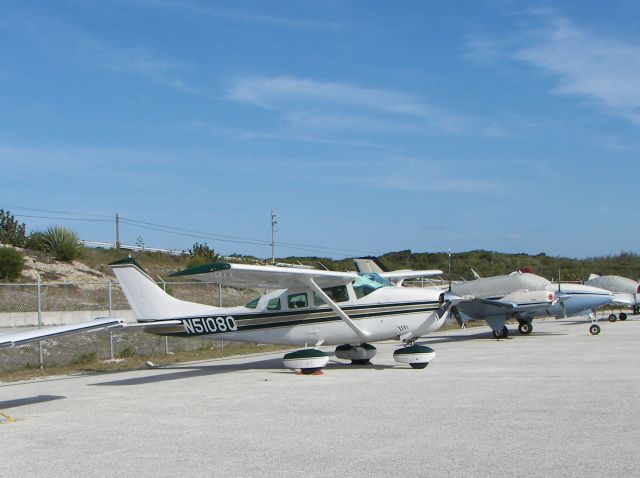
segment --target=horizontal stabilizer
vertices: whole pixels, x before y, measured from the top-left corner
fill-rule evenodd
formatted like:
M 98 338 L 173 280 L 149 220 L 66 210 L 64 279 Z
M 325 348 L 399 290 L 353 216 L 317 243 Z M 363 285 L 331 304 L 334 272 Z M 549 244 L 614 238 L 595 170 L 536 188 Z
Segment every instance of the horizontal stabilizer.
M 108 328 L 115 328 L 123 327 L 125 322 L 121 319 L 117 318 L 98 318 L 91 321 L 70 325 L 40 328 L 24 332 L 11 333 L 4 335 L 0 335 L 0 348 L 17 346 L 37 341 L 70 334 Z

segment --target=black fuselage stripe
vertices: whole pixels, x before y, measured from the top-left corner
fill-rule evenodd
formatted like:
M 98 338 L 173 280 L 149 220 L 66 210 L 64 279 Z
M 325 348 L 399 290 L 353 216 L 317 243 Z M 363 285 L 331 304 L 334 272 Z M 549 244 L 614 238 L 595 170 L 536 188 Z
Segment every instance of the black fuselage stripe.
M 343 320 L 336 315 L 328 315 L 317 317 L 309 317 L 305 319 L 296 319 L 285 321 L 267 321 L 260 323 L 247 325 L 243 325 L 238 320 L 238 332 L 267 329 L 268 328 L 277 328 L 329 322 L 340 322 Z M 411 309 L 404 309 L 365 314 L 351 315 L 350 318 L 358 320 L 359 319 L 378 317 L 389 317 L 401 315 L 405 315 L 424 312 L 433 312 L 438 309 L 434 307 L 429 308 Z M 209 335 L 211 332 L 206 332 L 191 334 L 183 332 L 166 335 L 184 336 L 205 335 Z

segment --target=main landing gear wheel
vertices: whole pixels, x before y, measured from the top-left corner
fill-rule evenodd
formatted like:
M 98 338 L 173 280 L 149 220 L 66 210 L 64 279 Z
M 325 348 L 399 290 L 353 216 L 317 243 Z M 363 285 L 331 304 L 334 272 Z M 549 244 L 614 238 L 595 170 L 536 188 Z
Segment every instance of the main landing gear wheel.
M 611 322 L 615 322 L 617 320 L 617 316 L 615 314 L 611 314 L 608 316 L 608 320 Z M 621 319 L 622 321 L 622 318 Z
M 502 339 L 500 338 L 507 339 L 509 335 L 509 331 L 507 327 L 505 326 L 504 325 L 502 329 L 498 331 L 494 330 L 493 332 L 493 336 L 497 339 Z
M 300 373 L 304 375 L 318 374 L 322 374 L 322 370 L 327 364 L 329 359 L 328 355 L 321 351 L 316 349 L 305 349 L 285 354 L 283 361 L 285 367 L 296 370 L 300 370 Z
M 590 334 L 593 335 L 598 335 L 601 331 L 601 330 L 600 326 L 596 324 L 592 324 L 589 329 Z
M 627 318 L 627 314 L 623 312 L 622 311 L 619 315 L 619 319 L 622 321 L 625 321 Z
M 424 369 L 436 355 L 434 350 L 426 346 L 418 345 L 414 344 L 397 350 L 394 353 L 394 361 L 401 363 L 408 363 L 413 369 Z
M 352 345 L 348 344 L 337 346 L 335 352 L 336 358 L 350 360 L 352 365 L 366 365 L 370 364 L 370 359 L 376 356 L 377 350 L 373 345 L 366 343 L 358 345 Z
M 521 322 L 520 324 L 519 322 L 518 330 L 520 334 L 524 335 L 528 335 L 532 333 L 533 328 L 531 323 L 529 322 Z

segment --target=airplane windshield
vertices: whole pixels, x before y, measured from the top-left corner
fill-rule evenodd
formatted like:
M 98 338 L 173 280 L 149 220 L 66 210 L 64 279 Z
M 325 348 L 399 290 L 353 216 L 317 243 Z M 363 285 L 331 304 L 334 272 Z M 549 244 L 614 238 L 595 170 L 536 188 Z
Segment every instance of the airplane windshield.
M 371 293 L 376 289 L 387 286 L 392 286 L 393 284 L 376 273 L 360 273 L 358 277 L 353 282 L 353 287 L 358 299 Z

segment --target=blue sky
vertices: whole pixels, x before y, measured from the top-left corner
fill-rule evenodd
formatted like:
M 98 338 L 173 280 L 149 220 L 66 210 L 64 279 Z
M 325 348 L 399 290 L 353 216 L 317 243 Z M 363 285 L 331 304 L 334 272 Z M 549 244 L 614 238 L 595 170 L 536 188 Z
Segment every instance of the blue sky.
M 441 2 L 405 1 L 245 1 L 221 2 L 154 0 L 41 2 L 4 0 L 0 6 L 0 208 L 9 209 L 33 231 L 53 224 L 69 226 L 87 240 L 113 241 L 115 211 L 122 215 L 121 241 L 132 244 L 141 236 L 147 246 L 184 249 L 204 240 L 220 252 L 270 256 L 270 209 L 278 214 L 277 255 L 353 256 L 398 250 L 431 251 L 484 249 L 582 257 L 638 250 L 636 239 L 640 232 L 635 194 L 640 171 L 640 59 L 640 3 L 475 1 Z

